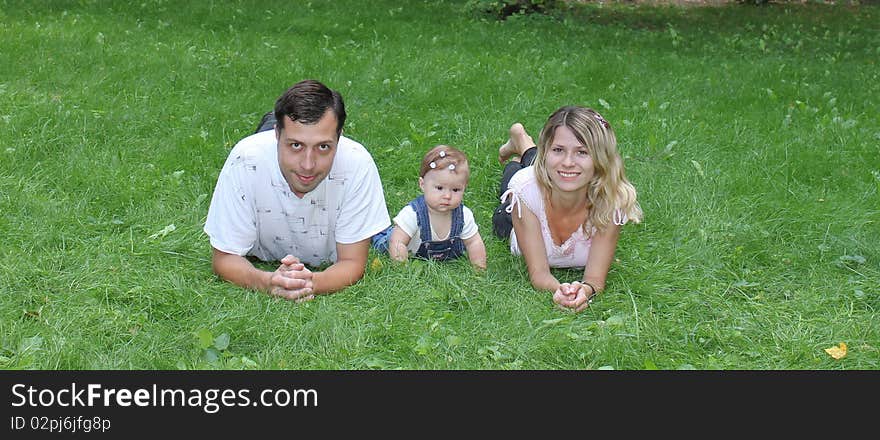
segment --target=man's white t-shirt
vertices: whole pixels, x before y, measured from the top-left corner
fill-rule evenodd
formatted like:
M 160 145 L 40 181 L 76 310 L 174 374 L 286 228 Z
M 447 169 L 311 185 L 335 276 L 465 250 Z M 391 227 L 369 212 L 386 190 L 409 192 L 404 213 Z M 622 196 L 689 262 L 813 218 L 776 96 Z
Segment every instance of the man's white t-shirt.
M 386 228 L 390 223 L 381 182 L 375 163 L 367 150 L 359 143 L 343 136 L 339 140 L 334 160 L 328 175 L 314 190 L 299 198 L 292 192 L 281 172 L 277 156 L 277 142 L 274 129 L 245 137 L 232 149 L 218 178 L 204 229 L 213 247 L 224 252 L 241 256 L 250 255 L 265 261 L 277 261 L 289 254 L 297 257 L 303 262 L 313 266 L 337 260 L 336 243 L 349 244 L 369 238 Z
M 394 223 L 398 226 L 412 238 L 406 248 L 410 254 L 415 254 L 418 250 L 422 242 L 419 231 L 420 231 L 416 212 L 408 203 L 393 219 Z M 478 226 L 475 221 L 472 211 L 466 206 L 462 205 L 463 209 L 463 226 L 460 238 L 464 240 L 471 238 L 478 232 Z M 432 224 L 431 229 L 432 241 L 443 240 L 449 238 L 449 231 L 445 231 L 442 236 L 436 233 Z

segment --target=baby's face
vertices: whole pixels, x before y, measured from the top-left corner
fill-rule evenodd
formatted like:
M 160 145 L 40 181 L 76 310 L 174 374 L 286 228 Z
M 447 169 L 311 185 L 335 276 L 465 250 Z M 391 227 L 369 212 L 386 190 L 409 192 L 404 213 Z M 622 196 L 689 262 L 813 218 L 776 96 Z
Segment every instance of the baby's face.
M 441 213 L 450 212 L 455 209 L 461 204 L 463 195 L 467 185 L 468 176 L 464 173 L 446 169 L 428 171 L 424 177 L 419 178 L 419 185 L 424 194 L 426 203 L 429 209 Z

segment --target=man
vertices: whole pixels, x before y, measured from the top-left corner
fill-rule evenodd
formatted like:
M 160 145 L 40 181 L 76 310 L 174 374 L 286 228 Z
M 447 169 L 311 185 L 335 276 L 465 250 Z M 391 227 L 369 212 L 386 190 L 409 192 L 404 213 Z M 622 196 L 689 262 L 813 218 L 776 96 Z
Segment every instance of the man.
M 294 85 L 276 100 L 274 111 L 274 130 L 260 131 L 243 139 L 232 149 L 218 178 L 204 229 L 213 249 L 212 268 L 218 276 L 235 284 L 299 302 L 313 299 L 315 295 L 335 292 L 357 282 L 364 274 L 371 237 L 390 224 L 379 174 L 372 158 L 362 145 L 342 135 L 346 114 L 342 97 L 318 81 L 306 80 Z M 280 261 L 280 267 L 271 273 L 253 267 L 247 255 L 266 261 Z M 316 266 L 326 262 L 333 263 L 321 272 L 313 272 L 305 265 Z

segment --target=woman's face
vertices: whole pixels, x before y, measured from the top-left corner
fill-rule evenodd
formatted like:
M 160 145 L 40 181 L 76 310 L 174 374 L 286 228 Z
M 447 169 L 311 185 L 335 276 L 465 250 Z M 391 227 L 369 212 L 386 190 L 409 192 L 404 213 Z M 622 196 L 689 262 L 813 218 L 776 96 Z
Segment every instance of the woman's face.
M 545 167 L 553 186 L 564 192 L 573 192 L 585 190 L 592 179 L 595 171 L 592 158 L 586 146 L 582 144 L 568 127 L 559 125 L 556 129 L 552 140 L 545 155 Z

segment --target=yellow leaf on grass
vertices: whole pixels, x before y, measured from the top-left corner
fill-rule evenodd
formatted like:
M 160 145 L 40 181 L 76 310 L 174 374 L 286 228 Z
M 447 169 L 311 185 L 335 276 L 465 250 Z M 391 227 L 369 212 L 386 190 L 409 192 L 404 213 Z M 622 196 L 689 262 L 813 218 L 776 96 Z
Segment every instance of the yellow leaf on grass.
M 824 349 L 828 354 L 835 359 L 840 359 L 846 356 L 847 352 L 847 347 L 845 343 L 841 342 L 838 346 L 834 346 Z
M 382 266 L 382 262 L 381 261 L 378 257 L 374 257 L 373 261 L 371 262 L 370 266 L 373 271 L 377 271 L 381 270 Z

